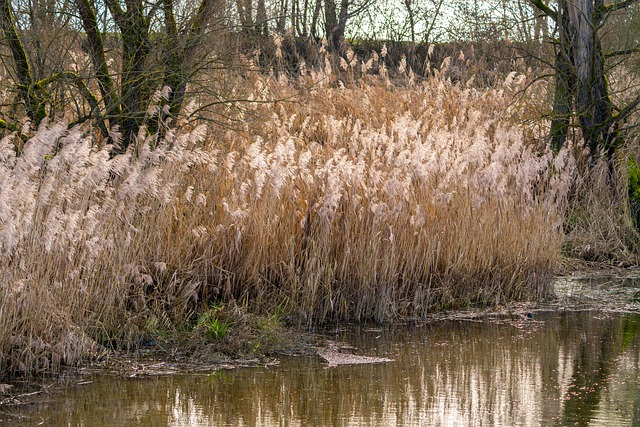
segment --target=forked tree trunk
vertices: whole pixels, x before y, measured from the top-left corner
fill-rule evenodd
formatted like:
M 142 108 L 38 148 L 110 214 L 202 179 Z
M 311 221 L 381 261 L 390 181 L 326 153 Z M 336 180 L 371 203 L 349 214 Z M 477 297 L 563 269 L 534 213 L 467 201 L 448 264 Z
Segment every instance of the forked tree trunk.
M 585 142 L 590 148 L 592 153 L 596 153 L 601 144 L 608 154 L 614 153 L 612 144 L 615 137 L 610 129 L 613 110 L 604 71 L 604 60 L 601 43 L 597 31 L 601 23 L 597 16 L 593 0 L 563 0 L 562 3 L 568 15 L 569 23 L 568 30 L 572 31 L 573 41 L 573 61 L 576 72 L 576 111 L 579 118 Z
M 140 129 L 146 125 L 151 132 L 157 131 L 157 118 L 147 117 L 153 91 L 165 87 L 170 89 L 163 118 L 176 120 L 183 104 L 188 82 L 192 79 L 200 48 L 215 11 L 222 6 L 222 0 L 199 0 L 199 5 L 192 17 L 179 28 L 176 21 L 174 0 L 161 0 L 156 4 L 160 9 L 151 11 L 144 0 L 71 0 L 78 10 L 85 36 L 84 44 L 93 64 L 95 75 L 90 77 L 100 91 L 100 99 L 91 91 L 92 83 L 87 83 L 87 78 L 70 71 L 61 71 L 38 81 L 31 70 L 29 57 L 20 39 L 10 0 L 0 0 L 0 29 L 6 40 L 15 63 L 19 94 L 30 120 L 37 125 L 46 116 L 46 108 L 51 98 L 46 86 L 64 80 L 74 84 L 89 106 L 91 113 L 85 117 L 78 118 L 77 122 L 93 120 L 106 138 L 114 128 L 120 128 L 122 139 L 118 147 L 114 147 L 113 154 L 124 152 L 130 144 L 134 142 Z M 102 25 L 98 22 L 97 11 L 108 10 L 116 25 L 114 29 L 122 44 L 119 78 L 115 78 L 109 69 Z M 247 20 L 251 16 L 252 0 L 238 0 L 244 8 L 242 16 Z M 156 64 L 151 57 L 151 42 L 162 49 L 162 58 Z M 158 14 L 158 10 L 164 14 L 164 27 L 151 23 Z M 0 119 L 0 128 L 17 129 L 16 125 Z M 266 1 L 258 0 L 258 4 L 264 6 Z M 157 32 L 158 28 L 164 30 L 164 34 Z
M 337 5 L 335 0 L 325 0 L 325 30 L 328 43 L 331 50 L 335 51 L 339 50 L 343 42 L 346 28 L 346 24 L 349 17 L 348 11 L 349 5 L 349 0 L 341 0 L 339 13 L 337 9 Z
M 608 85 L 605 74 L 604 57 L 599 32 L 607 11 L 602 0 L 558 0 L 558 11 L 553 11 L 540 0 L 532 0 L 535 5 L 556 21 L 558 30 L 558 39 L 556 45 L 556 76 L 551 133 L 552 147 L 557 151 L 565 144 L 572 116 L 575 116 L 582 130 L 584 142 L 590 149 L 593 155 L 602 150 L 610 157 L 620 144 L 620 136 L 617 127 L 613 104 L 610 98 Z
M 327 41 L 331 44 L 333 44 L 333 38 L 337 30 L 338 21 L 337 18 L 337 6 L 335 0 L 324 0 L 325 24 L 325 34 Z
M 340 11 L 338 19 L 338 25 L 336 30 L 333 35 L 333 41 L 335 49 L 340 49 L 344 40 L 347 22 L 349 18 L 349 12 L 348 12 L 350 1 L 348 0 L 341 0 L 341 4 Z
M 140 128 L 144 123 L 146 111 L 150 99 L 148 74 L 145 66 L 150 52 L 149 33 L 149 20 L 145 12 L 145 6 L 141 0 L 126 0 L 126 11 L 118 0 L 106 0 L 106 4 L 118 27 L 122 40 L 123 53 L 122 57 L 120 91 L 119 101 L 121 106 L 122 141 L 117 151 L 125 151 L 128 146 L 134 142 Z

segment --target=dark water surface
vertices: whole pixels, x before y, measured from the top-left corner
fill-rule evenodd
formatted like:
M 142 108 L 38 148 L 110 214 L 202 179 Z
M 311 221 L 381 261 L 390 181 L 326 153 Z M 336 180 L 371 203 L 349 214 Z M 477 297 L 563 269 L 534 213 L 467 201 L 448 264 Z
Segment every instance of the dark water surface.
M 148 426 L 557 426 L 640 426 L 640 315 L 590 312 L 536 312 L 533 319 L 514 317 L 474 321 L 441 321 L 419 326 L 401 326 L 380 328 L 346 327 L 330 332 L 330 340 L 352 344 L 352 353 L 394 359 L 388 363 L 329 367 L 320 357 L 303 357 L 286 359 L 276 366 L 130 379 L 116 376 L 93 376 L 90 384 L 71 386 L 61 394 L 53 393 L 49 400 L 27 408 L 16 408 L 12 416 L 0 415 L 0 425 L 105 426 L 143 425 Z

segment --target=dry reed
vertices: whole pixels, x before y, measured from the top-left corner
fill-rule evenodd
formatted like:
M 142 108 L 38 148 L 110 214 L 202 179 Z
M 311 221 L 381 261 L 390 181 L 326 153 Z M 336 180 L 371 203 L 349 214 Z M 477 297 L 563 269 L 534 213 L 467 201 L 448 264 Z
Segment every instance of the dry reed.
M 0 142 L 0 272 L 0 373 L 54 371 L 60 366 L 79 363 L 104 345 L 133 346 L 146 334 L 183 325 L 210 301 L 234 301 L 253 310 L 272 310 L 278 305 L 299 321 L 314 322 L 342 319 L 382 321 L 400 316 L 419 317 L 433 310 L 543 296 L 559 256 L 566 195 L 573 178 L 574 164 L 564 151 L 557 158 L 525 141 L 523 127 L 509 120 L 511 95 L 523 78 L 510 75 L 499 88 L 478 90 L 449 82 L 438 69 L 432 79 L 416 83 L 409 78 L 400 86 L 365 76 L 347 87 L 316 71 L 292 81 L 247 75 L 245 83 L 256 101 L 287 97 L 296 85 L 313 84 L 299 102 L 255 103 L 250 112 L 263 119 L 239 132 L 215 132 L 203 126 L 169 132 L 162 141 L 141 134 L 136 150 L 109 160 L 109 147 L 98 147 L 78 129 L 68 130 L 64 122 L 44 124 L 16 156 L 11 135 Z

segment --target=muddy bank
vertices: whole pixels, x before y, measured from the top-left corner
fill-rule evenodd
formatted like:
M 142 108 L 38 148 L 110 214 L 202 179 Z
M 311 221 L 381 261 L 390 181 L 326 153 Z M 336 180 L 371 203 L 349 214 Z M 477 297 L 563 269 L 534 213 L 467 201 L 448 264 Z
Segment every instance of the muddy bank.
M 44 399 L 63 390 L 70 385 L 84 385 L 87 378 L 97 375 L 109 375 L 121 378 L 139 378 L 201 372 L 215 372 L 241 368 L 277 366 L 281 358 L 287 356 L 319 357 L 328 366 L 355 364 L 386 363 L 392 360 L 361 354 L 359 349 L 343 342 L 336 342 L 330 339 L 333 333 L 340 330 L 340 324 L 312 330 L 288 325 L 283 321 L 263 319 L 245 313 L 235 312 L 238 317 L 228 316 L 227 320 L 238 324 L 237 330 L 221 339 L 209 338 L 202 330 L 197 334 L 179 338 L 150 340 L 135 352 L 104 351 L 91 363 L 81 368 L 69 368 L 59 377 L 34 380 L 15 378 L 0 383 L 0 408 L 7 410 Z M 581 272 L 557 278 L 554 284 L 555 292 L 553 297 L 545 301 L 511 304 L 503 306 L 434 313 L 423 319 L 405 319 L 397 323 L 421 325 L 449 321 L 463 321 L 508 324 L 518 328 L 534 328 L 543 312 L 592 311 L 615 313 L 640 313 L 640 268 L 613 271 Z

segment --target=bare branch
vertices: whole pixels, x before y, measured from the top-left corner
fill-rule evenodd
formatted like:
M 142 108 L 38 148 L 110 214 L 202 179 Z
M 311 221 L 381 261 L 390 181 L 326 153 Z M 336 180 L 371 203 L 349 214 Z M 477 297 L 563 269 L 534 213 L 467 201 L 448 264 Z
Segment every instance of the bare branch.
M 545 3 L 541 0 L 529 0 L 531 3 L 546 15 L 551 18 L 555 21 L 557 21 L 557 12 L 548 6 L 544 4 Z
M 616 1 L 612 4 L 605 6 L 605 12 L 608 13 L 622 9 L 627 7 L 638 1 L 639 0 L 626 0 L 622 1 Z
M 363 3 L 354 9 L 350 11 L 347 15 L 348 19 L 350 19 L 356 16 L 361 13 L 369 7 L 373 2 L 373 0 L 368 0 Z
M 98 99 L 89 88 L 82 78 L 76 73 L 69 71 L 63 71 L 53 75 L 34 83 L 34 86 L 41 89 L 50 84 L 60 80 L 67 79 L 71 81 L 78 89 L 89 105 L 92 113 L 91 115 L 95 115 L 99 113 Z M 109 133 L 103 121 L 98 114 L 98 126 L 105 137 L 107 137 Z
M 116 23 L 121 30 L 126 26 L 125 17 L 125 13 L 117 0 L 105 0 L 105 2 Z
M 632 114 L 636 108 L 640 105 L 640 95 L 638 95 L 633 101 L 626 106 L 620 110 L 620 112 L 611 118 L 609 123 L 617 121 L 618 122 L 625 120 L 628 116 Z
M 636 47 L 636 48 L 611 52 L 604 55 L 605 58 L 612 58 L 610 57 L 629 55 L 635 53 L 640 53 L 640 47 Z

